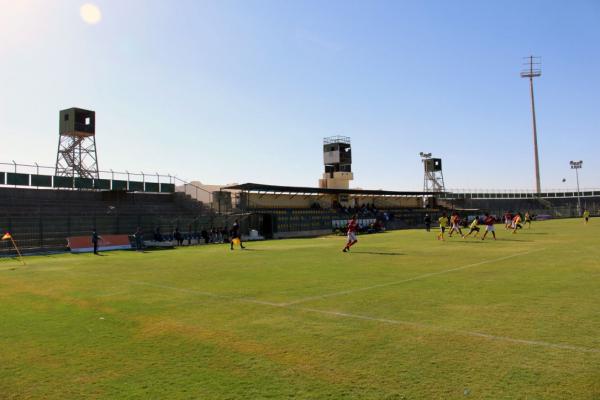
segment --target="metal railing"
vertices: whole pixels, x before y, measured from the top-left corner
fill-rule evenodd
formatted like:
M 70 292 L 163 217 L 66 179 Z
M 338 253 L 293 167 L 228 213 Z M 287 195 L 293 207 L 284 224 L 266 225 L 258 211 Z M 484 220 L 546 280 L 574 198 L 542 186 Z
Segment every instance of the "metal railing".
M 141 182 L 144 188 L 147 182 L 157 184 L 160 192 L 160 184 L 171 184 L 175 186 L 175 191 L 188 193 L 191 192 L 195 193 L 195 199 L 199 201 L 200 193 L 206 193 L 209 199 L 208 203 L 212 206 L 212 192 L 171 174 L 149 173 L 142 171 L 138 172 L 126 170 L 124 171 L 117 171 L 111 169 L 107 170 L 99 170 L 99 179 L 104 179 L 113 181 L 117 181 L 121 180 L 127 182 L 127 189 L 130 182 Z M 55 176 L 55 167 L 40 165 L 37 162 L 32 164 L 25 164 L 17 163 L 13 159 L 11 163 L 0 162 L 0 171 L 17 174 L 29 174 Z M 18 187 L 27 187 L 51 189 L 57 187 L 37 186 L 32 183 L 25 185 L 15 185 L 6 183 L 6 185 Z M 183 190 L 178 190 L 177 184 L 179 183 Z M 64 187 L 60 187 L 60 189 L 69 189 Z
M 556 188 L 546 189 L 539 193 L 534 190 L 506 189 L 449 189 L 444 193 L 440 195 L 440 198 L 462 198 L 485 199 L 503 199 L 552 198 L 569 198 L 581 196 L 582 197 L 591 197 L 600 196 L 600 189 L 596 188 L 583 188 L 578 191 L 577 189 Z

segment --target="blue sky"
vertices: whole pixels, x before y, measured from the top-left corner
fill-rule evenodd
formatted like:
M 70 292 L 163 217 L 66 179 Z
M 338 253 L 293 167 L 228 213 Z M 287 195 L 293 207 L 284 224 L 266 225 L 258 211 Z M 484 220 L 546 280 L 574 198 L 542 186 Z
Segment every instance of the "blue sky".
M 600 90 L 600 1 L 268 1 L 170 1 L 162 0 L 94 1 L 103 14 L 99 24 L 86 24 L 79 15 L 83 1 L 0 0 L 0 160 L 51 165 L 55 164 L 59 109 L 77 106 L 97 111 L 97 143 L 100 169 L 157 171 L 209 183 L 252 182 L 315 186 L 322 171 L 321 138 L 339 134 L 352 137 L 356 188 L 419 189 L 423 182 L 419 151 L 427 151 L 443 158 L 447 186 L 453 188 L 534 188 L 534 181 L 528 82 L 518 77 L 523 56 L 531 54 L 543 56 L 543 75 L 535 82 L 543 188 L 574 187 L 574 174 L 568 167 L 569 160 L 585 160 L 580 179 L 584 187 L 600 187 L 600 114 L 597 107 Z

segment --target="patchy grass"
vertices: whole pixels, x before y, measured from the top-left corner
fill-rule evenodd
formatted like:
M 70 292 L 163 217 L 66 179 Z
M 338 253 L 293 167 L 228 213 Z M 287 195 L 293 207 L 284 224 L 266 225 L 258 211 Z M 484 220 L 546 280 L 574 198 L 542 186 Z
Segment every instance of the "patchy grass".
M 445 242 L 434 241 L 435 234 L 417 230 L 362 236 L 350 255 L 341 253 L 343 237 L 248 243 L 249 251 L 230 251 L 225 244 L 147 253 L 113 252 L 101 257 L 71 254 L 29 258 L 25 268 L 13 260 L 0 260 L 0 399 L 132 398 L 207 399 L 427 399 L 431 398 L 524 399 L 600 399 L 600 225 L 594 220 L 586 227 L 578 220 L 539 222 L 513 236 L 500 228 L 498 242 L 453 238 Z

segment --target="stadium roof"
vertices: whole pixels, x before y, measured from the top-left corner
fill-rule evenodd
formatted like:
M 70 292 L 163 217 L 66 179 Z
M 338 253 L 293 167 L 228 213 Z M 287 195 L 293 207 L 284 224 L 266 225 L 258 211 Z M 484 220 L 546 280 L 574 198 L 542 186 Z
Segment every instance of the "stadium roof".
M 336 195 L 341 194 L 345 194 L 363 196 L 393 196 L 397 197 L 408 196 L 424 196 L 439 195 L 440 193 L 434 192 L 412 191 L 394 191 L 374 190 L 352 189 L 342 189 L 324 188 L 306 187 L 284 186 L 250 183 L 246 183 L 244 184 L 234 185 L 221 188 L 224 190 L 238 190 L 250 192 L 279 193 L 302 194 L 332 194 Z

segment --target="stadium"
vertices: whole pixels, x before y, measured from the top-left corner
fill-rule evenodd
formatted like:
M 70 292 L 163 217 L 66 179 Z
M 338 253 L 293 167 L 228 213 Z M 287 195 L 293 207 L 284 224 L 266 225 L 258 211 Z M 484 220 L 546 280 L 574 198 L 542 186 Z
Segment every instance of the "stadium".
M 193 145 L 182 140 L 173 124 L 173 145 L 151 141 L 133 149 L 101 123 L 134 113 L 127 108 L 51 107 L 52 121 L 40 122 L 57 147 L 34 146 L 25 139 L 14 139 L 12 151 L 42 158 L 17 162 L 0 147 L 0 359 L 0 399 L 463 399 L 600 399 L 600 252 L 598 248 L 600 189 L 579 186 L 583 161 L 561 160 L 576 176 L 576 187 L 544 188 L 541 183 L 534 81 L 542 75 L 539 58 L 528 56 L 521 74 L 529 86 L 527 153 L 533 155 L 533 169 L 517 171 L 536 183 L 532 189 L 511 188 L 513 177 L 484 179 L 506 189 L 452 189 L 445 183 L 460 180 L 453 175 L 469 157 L 456 158 L 449 145 L 412 155 L 387 145 L 392 157 L 409 159 L 417 173 L 418 190 L 395 182 L 381 189 L 369 184 L 364 159 L 372 156 L 373 171 L 394 169 L 375 157 L 361 134 L 294 137 L 295 148 L 284 148 L 290 163 L 273 162 L 278 156 L 260 148 L 267 145 L 260 135 L 247 140 L 257 147 L 250 150 L 223 135 L 208 135 L 201 140 L 220 143 L 226 163 L 197 169 L 195 158 L 176 165 L 197 175 L 183 178 L 174 172 L 138 171 L 149 162 L 144 150 L 187 152 Z M 249 174 L 230 158 L 243 159 L 246 165 L 265 164 L 303 177 L 287 181 Z M 105 23 L 99 7 L 90 3 L 78 7 L 85 30 Z M 295 39 L 332 52 L 338 51 L 335 44 L 301 33 Z M 205 177 L 226 168 L 237 183 L 203 184 Z M 314 161 L 314 185 L 299 184 L 307 174 L 305 164 L 293 165 L 298 158 Z M 98 161 L 107 158 L 127 167 L 113 170 Z M 175 115 L 196 121 L 189 109 L 175 111 Z M 429 146 L 431 142 L 417 135 L 409 140 Z M 144 120 L 161 119 L 148 108 Z M 30 13 L 8 7 L 17 16 Z M 39 123 L 32 118 L 17 124 Z M 11 127 L 9 117 L 0 127 Z

